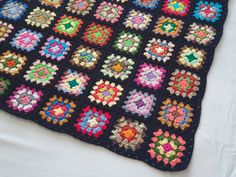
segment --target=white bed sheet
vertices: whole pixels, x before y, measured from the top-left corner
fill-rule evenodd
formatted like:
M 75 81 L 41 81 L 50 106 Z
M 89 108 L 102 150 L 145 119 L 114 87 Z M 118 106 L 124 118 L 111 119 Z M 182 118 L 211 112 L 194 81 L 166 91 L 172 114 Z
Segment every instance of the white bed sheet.
M 236 62 L 236 0 L 230 0 L 229 7 L 229 14 L 226 23 L 223 37 L 217 49 L 213 64 L 208 76 L 207 90 L 203 102 L 203 106 L 201 119 L 195 140 L 195 146 L 192 160 L 187 170 L 179 172 L 163 172 L 150 167 L 142 162 L 122 157 L 103 148 L 85 143 L 66 135 L 50 131 L 32 122 L 23 120 L 1 111 L 0 112 L 0 177 L 122 177 L 201 177 L 236 177 L 236 76 L 235 72 Z

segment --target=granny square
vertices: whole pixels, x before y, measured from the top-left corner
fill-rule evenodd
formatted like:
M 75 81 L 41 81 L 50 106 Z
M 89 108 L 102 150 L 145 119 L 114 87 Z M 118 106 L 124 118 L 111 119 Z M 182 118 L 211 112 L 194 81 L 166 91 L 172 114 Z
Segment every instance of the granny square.
M 34 109 L 38 104 L 38 103 L 43 95 L 44 94 L 40 91 L 35 90 L 34 88 L 32 89 L 28 86 L 22 85 L 18 87 L 17 87 L 15 91 L 12 94 L 7 101 L 9 107 L 10 107 L 15 110 L 22 112 L 26 112 L 27 113 L 34 110 Z
M 56 65 L 52 65 L 51 63 L 47 63 L 44 61 L 36 60 L 29 68 L 24 76 L 24 77 L 26 81 L 35 82 L 36 84 L 40 84 L 44 86 L 48 84 L 50 84 L 51 80 L 54 79 L 54 75 L 56 75 L 58 68 Z
M 88 106 L 84 108 L 83 107 L 83 112 L 79 114 L 79 117 L 74 125 L 74 128 L 75 126 L 77 132 L 87 135 L 91 137 L 92 136 L 96 138 L 97 138 L 102 135 L 104 131 L 107 127 L 107 123 L 108 125 L 110 123 L 111 115 L 107 112 L 103 112 L 102 110 L 98 110 L 96 107 L 92 107 Z
M 21 19 L 28 8 L 28 5 L 20 1 L 13 0 L 9 0 L 5 2 L 5 3 L 0 10 L 0 17 L 2 17 L 2 18 L 14 21 Z
M 86 29 L 82 38 L 84 41 L 89 43 L 101 46 L 103 46 L 107 45 L 112 35 L 113 30 L 109 27 L 107 26 L 94 23 L 91 23 Z
M 56 8 L 60 7 L 62 4 L 64 0 L 40 0 L 41 4 L 43 5 L 50 6 Z
M 26 57 L 20 54 L 16 54 L 15 52 L 12 52 L 8 50 L 9 51 L 3 52 L 0 56 L 0 72 L 5 72 L 3 73 L 9 74 L 13 76 L 20 73 L 19 72 L 23 69 L 23 67 L 26 63 L 27 59 Z
M 33 31 L 32 31 L 29 29 L 23 28 L 16 33 L 14 38 L 13 38 L 12 42 L 10 42 L 12 46 L 17 48 L 18 49 L 24 50 L 28 52 L 34 50 L 42 38 L 43 37 L 41 33 Z
M 160 17 L 156 23 L 156 25 L 153 31 L 154 33 L 168 36 L 175 37 L 179 36 L 179 35 L 182 30 L 184 22 L 180 21 L 182 20 L 178 20 L 175 18 L 165 17 L 163 16 L 161 17 Z
M 57 23 L 56 23 L 54 28 L 52 29 L 56 32 L 60 34 L 64 34 L 63 35 L 72 37 L 76 35 L 77 35 L 77 32 L 78 34 L 80 28 L 82 27 L 83 21 L 80 19 L 75 18 L 75 17 L 63 15 L 63 16 L 59 17 L 61 18 L 57 20 Z
M 121 15 L 123 10 L 124 10 L 123 7 L 117 4 L 108 3 L 104 1 L 104 2 L 101 3 L 98 7 L 96 12 L 94 16 L 97 18 L 95 19 L 100 19 L 100 20 L 113 23 L 117 22 Z
M 9 24 L 5 22 L 0 20 L 0 42 L 7 40 L 6 39 L 10 34 L 14 28 L 12 24 Z
M 56 14 L 54 12 L 47 10 L 43 8 L 38 7 L 34 9 L 33 9 L 27 17 L 26 20 L 25 20 L 28 25 L 34 26 L 42 28 L 42 29 L 47 28 L 49 27 L 56 16 Z
M 85 68 L 90 70 L 94 68 L 96 65 L 101 56 L 101 52 L 93 48 L 81 45 L 81 46 L 78 47 L 74 53 L 71 60 L 70 61 L 72 64 L 73 65 L 80 67 Z
M 152 112 L 154 109 L 156 98 L 153 94 L 143 93 L 142 91 L 138 91 L 135 89 L 131 91 L 130 90 L 128 97 L 127 95 L 126 101 L 125 101 L 123 106 L 121 107 L 127 112 L 131 112 L 132 114 L 136 114 L 139 116 L 143 116 L 141 117 L 147 118 L 151 116 Z
M 56 85 L 57 89 L 63 91 L 64 93 L 68 93 L 72 95 L 79 96 L 77 95 L 83 94 L 83 92 L 88 84 L 88 82 L 90 79 L 87 75 L 82 73 L 78 73 L 77 71 L 72 71 L 71 69 L 67 69 L 69 70 L 65 71 L 58 84 Z
M 69 0 L 69 1 L 66 8 L 67 10 L 68 11 L 74 13 L 74 14 L 83 15 L 83 16 L 89 14 L 92 9 L 93 5 L 94 7 L 95 0 Z
M 119 55 L 115 56 L 114 54 L 110 55 L 109 55 L 102 66 L 101 72 L 105 75 L 108 75 L 109 77 L 113 77 L 117 79 L 118 78 L 122 80 L 123 80 L 127 79 L 132 72 L 133 67 L 134 63 L 132 59 L 127 59 L 126 57 L 122 57 Z
M 228 0 L 0 0 L 0 109 L 22 118 L 28 119 L 56 132 L 62 132 L 83 141 L 103 147 L 123 156 L 141 161 L 157 169 L 165 171 L 178 171 L 186 169 L 190 162 L 194 147 L 194 139 L 200 119 L 203 97 L 206 89 L 207 77 L 215 53 L 215 49 L 221 38 L 228 7 Z
M 70 50 L 71 44 L 69 41 L 65 41 L 64 39 L 54 38 L 56 37 L 52 36 L 48 38 L 46 43 L 42 46 L 40 51 L 38 52 L 42 55 L 40 56 L 45 56 L 47 58 L 52 58 L 50 59 L 55 60 L 59 61 L 63 59 L 65 59 L 65 54 L 66 56 L 69 50 Z
M 152 15 L 147 13 L 142 12 L 137 10 L 131 10 L 127 16 L 125 21 L 124 24 L 128 29 L 129 26 L 129 28 L 138 30 L 142 30 L 142 31 L 147 29 L 149 27 L 150 23 L 152 20 Z

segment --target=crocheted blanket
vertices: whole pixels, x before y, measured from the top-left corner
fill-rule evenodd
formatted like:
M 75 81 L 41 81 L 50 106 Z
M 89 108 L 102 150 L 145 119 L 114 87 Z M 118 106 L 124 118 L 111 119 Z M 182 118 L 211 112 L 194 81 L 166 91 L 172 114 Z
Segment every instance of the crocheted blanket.
M 214 51 L 221 37 L 224 23 L 227 13 L 227 0 L 221 0 L 89 0 L 5 0 L 0 2 L 0 108 L 16 116 L 33 121 L 52 130 L 65 133 L 84 141 L 105 147 L 118 154 L 131 158 L 140 160 L 158 169 L 166 171 L 176 171 L 185 169 L 189 164 L 193 149 L 194 137 L 199 121 L 201 109 L 201 102 L 205 91 L 207 74 L 213 59 Z

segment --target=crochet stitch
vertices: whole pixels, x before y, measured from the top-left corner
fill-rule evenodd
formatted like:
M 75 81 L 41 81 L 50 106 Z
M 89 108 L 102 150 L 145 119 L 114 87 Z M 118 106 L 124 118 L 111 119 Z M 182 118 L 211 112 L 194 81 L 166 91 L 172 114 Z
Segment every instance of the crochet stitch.
M 22 118 L 31 120 L 47 128 L 70 135 L 83 141 L 102 146 L 120 155 L 142 161 L 155 168 L 165 171 L 178 171 L 187 168 L 193 152 L 195 134 L 200 120 L 201 104 L 206 87 L 206 77 L 213 59 L 215 49 L 221 38 L 224 23 L 227 13 L 227 0 L 0 0 L 0 109 Z

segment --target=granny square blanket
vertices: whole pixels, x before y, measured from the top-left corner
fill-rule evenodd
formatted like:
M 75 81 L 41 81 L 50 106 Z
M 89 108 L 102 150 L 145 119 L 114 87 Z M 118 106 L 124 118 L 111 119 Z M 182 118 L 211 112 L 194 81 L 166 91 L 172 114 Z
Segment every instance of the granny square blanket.
M 228 0 L 2 0 L 0 4 L 0 108 L 21 118 L 28 119 L 54 131 L 65 133 L 86 142 L 102 146 L 118 154 L 131 158 L 140 160 L 158 169 L 166 171 L 178 171 L 187 168 L 193 151 L 194 136 L 199 123 L 201 111 L 201 103 L 206 87 L 206 77 L 213 59 L 215 49 L 222 35 L 224 22 L 227 15 L 227 8 Z

